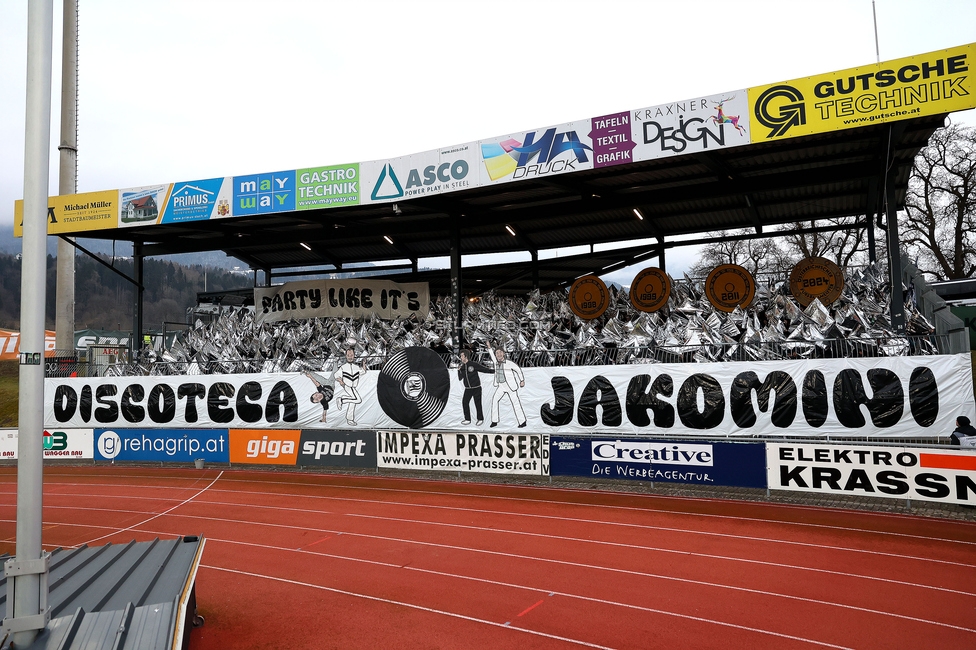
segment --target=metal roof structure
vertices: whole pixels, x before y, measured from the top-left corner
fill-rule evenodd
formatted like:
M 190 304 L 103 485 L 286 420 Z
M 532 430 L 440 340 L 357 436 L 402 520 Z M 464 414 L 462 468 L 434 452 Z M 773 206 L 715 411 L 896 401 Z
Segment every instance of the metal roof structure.
M 620 262 L 633 252 L 626 243 L 649 238 L 662 243 L 673 236 L 745 228 L 761 231 L 773 225 L 875 213 L 883 202 L 886 178 L 894 183 L 896 204 L 902 206 L 913 157 L 945 119 L 944 114 L 901 121 L 652 160 L 396 202 L 169 224 L 158 224 L 87 232 L 84 236 L 140 242 L 144 256 L 220 250 L 256 268 L 268 270 L 308 267 L 340 270 L 356 263 L 408 260 L 415 273 L 419 259 L 451 255 L 452 232 L 457 235 L 462 255 L 524 251 L 536 256 L 539 250 L 621 242 Z M 603 251 L 601 263 L 613 256 Z
M 27 649 L 32 650 L 170 650 L 186 647 L 190 627 L 195 623 L 195 576 L 206 541 L 194 535 L 175 539 L 150 541 L 56 550 L 51 553 L 48 604 L 51 609 L 51 620 Z M 0 606 L 6 606 L 8 583 L 5 577 L 0 582 Z M 5 650 L 8 646 L 5 639 L 0 645 Z

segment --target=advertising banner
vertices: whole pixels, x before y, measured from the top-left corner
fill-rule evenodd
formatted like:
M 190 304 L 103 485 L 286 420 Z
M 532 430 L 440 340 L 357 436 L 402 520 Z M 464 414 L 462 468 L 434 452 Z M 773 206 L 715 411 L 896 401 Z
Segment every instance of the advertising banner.
M 507 135 L 480 141 L 480 186 L 487 186 L 504 182 L 531 179 L 594 168 L 594 155 L 590 137 L 592 129 L 589 119 Z
M 173 223 L 231 217 L 232 178 L 215 178 L 175 183 L 164 207 L 160 223 Z
M 947 503 L 976 504 L 976 450 L 931 449 L 895 447 L 769 443 L 767 449 L 768 488 L 781 490 L 923 500 Z
M 296 207 L 296 170 L 232 177 L 233 198 L 231 212 L 234 217 L 294 211 Z
M 97 230 L 116 227 L 118 222 L 119 194 L 117 190 L 110 190 L 71 195 L 49 197 L 48 210 L 48 234 L 52 235 Z M 23 237 L 23 200 L 16 200 L 15 204 L 14 237 Z
M 477 143 L 468 143 L 387 160 L 373 161 L 362 163 L 363 179 L 363 198 L 366 203 L 387 202 L 467 189 L 479 185 L 479 160 Z
M 296 210 L 303 210 L 354 205 L 360 204 L 360 163 L 301 169 L 297 170 L 297 197 Z
M 384 468 L 429 471 L 439 471 L 531 475 L 549 475 L 549 436 L 536 434 L 472 433 L 377 431 L 377 467 Z
M 430 308 L 429 283 L 396 283 L 385 280 L 353 279 L 349 280 L 314 280 L 288 283 L 272 287 L 254 287 L 255 324 L 311 318 L 378 318 L 389 320 L 415 315 L 421 320 L 426 319 Z
M 971 68 L 976 60 L 976 43 L 953 48 L 784 82 L 749 88 L 748 92 L 754 142 L 807 135 L 969 109 L 976 107 L 976 91 Z
M 117 227 L 137 226 L 158 223 L 161 210 L 167 200 L 173 184 L 164 184 L 123 189 L 119 191 L 119 210 Z
M 311 430 L 306 429 L 301 432 L 297 464 L 304 466 L 373 468 L 377 467 L 376 436 L 372 431 L 345 431 Z
M 93 429 L 52 429 L 43 431 L 42 441 L 44 459 L 67 460 L 93 458 Z M 18 458 L 18 430 L 14 429 L 0 430 L 0 458 L 14 460 Z
M 20 347 L 20 332 L 11 330 L 0 329 L 0 361 L 19 359 Z M 46 357 L 55 355 L 56 339 L 55 331 L 45 330 L 45 355 Z
M 298 443 L 301 435 L 300 430 L 288 429 L 229 429 L 230 448 L 229 457 L 231 463 L 253 464 L 296 465 Z
M 716 149 L 750 144 L 750 130 L 748 92 L 743 89 L 719 95 L 703 96 L 683 101 L 639 109 L 627 114 L 631 119 L 631 137 L 635 146 L 633 156 L 637 162 L 678 155 L 711 151 Z
M 117 429 L 95 429 L 94 459 L 100 460 L 171 462 L 189 463 L 201 459 L 211 462 L 229 462 L 228 430 L 224 429 L 168 429 L 162 428 L 144 429 L 115 428 Z
M 45 388 L 45 422 L 47 427 L 126 426 L 318 429 L 424 429 L 522 433 L 523 426 L 548 434 L 607 433 L 614 435 L 667 434 L 678 437 L 756 435 L 808 437 L 890 437 L 949 436 L 957 414 L 976 411 L 972 388 L 972 373 L 969 354 L 887 358 L 772 361 L 750 363 L 672 364 L 521 368 L 518 362 L 531 353 L 449 369 L 435 351 L 417 346 L 393 353 L 383 364 L 367 367 L 359 360 L 328 360 L 326 370 L 306 373 L 46 379 Z
M 697 442 L 642 439 L 574 438 L 552 436 L 550 447 L 551 475 L 593 477 L 616 479 L 762 488 L 766 487 L 766 453 L 764 444 L 740 442 Z

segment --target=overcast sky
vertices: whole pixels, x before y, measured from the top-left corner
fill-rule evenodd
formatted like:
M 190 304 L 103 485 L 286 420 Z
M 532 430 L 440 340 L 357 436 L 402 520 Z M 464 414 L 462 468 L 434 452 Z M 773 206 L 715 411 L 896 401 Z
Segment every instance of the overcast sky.
M 872 63 L 876 60 L 871 0 L 686 0 L 682 2 L 646 0 L 397 1 L 101 0 L 80 0 L 79 192 L 387 158 L 532 128 Z M 22 196 L 27 2 L 1 0 L 0 5 L 0 227 L 11 228 L 14 201 Z M 976 41 L 976 0 L 876 0 L 881 60 L 893 59 Z M 51 193 L 56 194 L 61 2 L 56 1 Z M 669 270 L 675 272 L 688 261 L 676 251 L 669 255 Z M 976 124 L 972 110 L 959 118 Z

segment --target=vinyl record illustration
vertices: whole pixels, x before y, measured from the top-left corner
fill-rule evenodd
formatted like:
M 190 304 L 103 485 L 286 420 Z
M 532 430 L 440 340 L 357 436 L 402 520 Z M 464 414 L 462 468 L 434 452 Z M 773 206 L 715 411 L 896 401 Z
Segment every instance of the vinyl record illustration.
M 815 299 L 819 299 L 823 305 L 829 306 L 839 298 L 844 288 L 844 278 L 843 273 L 839 266 L 830 260 L 820 257 L 810 257 L 802 260 L 795 265 L 790 276 L 790 289 L 797 301 L 804 307 L 808 306 Z
M 738 306 L 745 308 L 751 304 L 755 296 L 756 290 L 755 281 L 747 269 L 735 264 L 726 264 L 716 267 L 708 276 L 705 283 L 705 294 L 711 304 L 718 310 L 729 313 L 733 311 Z
M 440 416 L 446 406 L 450 390 L 450 380 L 448 370 L 439 355 L 432 350 L 422 347 L 409 347 L 393 354 L 380 371 L 377 382 L 377 395 L 383 411 L 392 419 L 405 427 L 417 429 L 430 425 Z
M 594 275 L 589 275 L 580 278 L 575 281 L 570 289 L 568 302 L 571 309 L 580 319 L 590 320 L 601 316 L 609 306 L 609 293 L 605 284 L 600 278 Z

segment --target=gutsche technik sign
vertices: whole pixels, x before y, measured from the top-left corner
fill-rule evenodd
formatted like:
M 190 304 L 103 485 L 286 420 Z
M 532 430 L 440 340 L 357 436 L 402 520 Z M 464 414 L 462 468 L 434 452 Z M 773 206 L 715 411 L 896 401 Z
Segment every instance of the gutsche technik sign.
M 971 69 L 976 53 L 976 43 L 929 53 L 803 78 L 607 114 L 546 127 L 534 128 L 395 158 L 167 184 L 51 198 L 49 235 L 139 225 L 246 216 L 389 202 L 673 156 L 704 153 L 724 148 L 976 108 L 976 90 Z M 15 236 L 21 236 L 20 217 L 15 220 Z M 23 211 L 20 200 L 14 210 Z
M 393 354 L 382 367 L 364 367 L 356 358 L 318 372 L 268 374 L 46 379 L 45 389 L 45 422 L 47 427 L 164 427 L 380 430 L 411 429 L 560 434 L 663 435 L 680 436 L 913 437 L 949 434 L 959 413 L 975 412 L 970 355 L 946 355 L 894 358 L 767 361 L 750 364 L 672 364 L 522 368 L 512 358 L 503 358 L 481 375 L 482 393 L 475 395 L 464 388 L 456 370 L 449 370 L 439 356 L 428 348 L 415 347 Z M 472 400 L 477 420 L 471 422 Z

